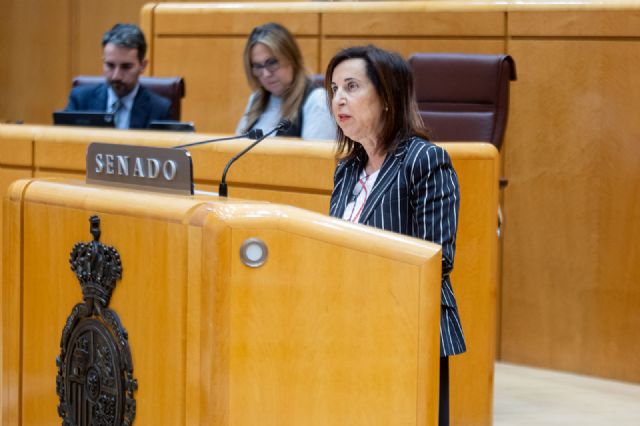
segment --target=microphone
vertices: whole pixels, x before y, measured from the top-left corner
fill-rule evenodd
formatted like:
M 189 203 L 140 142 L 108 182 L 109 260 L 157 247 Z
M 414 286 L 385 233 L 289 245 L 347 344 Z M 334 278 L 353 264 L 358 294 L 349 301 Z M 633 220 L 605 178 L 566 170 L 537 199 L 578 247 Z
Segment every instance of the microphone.
M 265 139 L 272 134 L 278 131 L 283 130 L 287 130 L 291 125 L 291 121 L 285 118 L 280 120 L 277 126 L 267 133 L 261 136 L 254 142 L 246 148 L 234 156 L 227 164 L 224 169 L 221 180 L 219 186 L 219 196 L 223 197 L 227 197 L 228 192 L 227 189 L 226 179 L 226 175 L 231 165 L 239 158 L 254 147 L 260 142 Z
M 200 145 L 217 142 L 239 139 L 245 138 L 252 139 L 260 139 L 263 135 L 263 131 L 260 129 L 253 129 L 243 134 L 229 137 L 218 138 L 201 141 L 195 142 L 179 145 L 172 147 L 173 149 L 190 147 Z

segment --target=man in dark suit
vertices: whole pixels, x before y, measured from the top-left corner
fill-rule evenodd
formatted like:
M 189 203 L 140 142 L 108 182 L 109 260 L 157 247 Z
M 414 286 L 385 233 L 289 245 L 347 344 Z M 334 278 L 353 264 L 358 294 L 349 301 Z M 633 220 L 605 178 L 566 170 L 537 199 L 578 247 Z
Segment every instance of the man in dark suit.
M 130 24 L 117 24 L 105 33 L 102 40 L 103 52 L 103 71 L 107 82 L 91 86 L 80 86 L 72 89 L 66 111 L 105 111 L 115 113 L 116 128 L 147 128 L 152 120 L 170 120 L 170 101 L 142 87 L 139 82 L 139 78 L 146 66 L 148 61 L 145 57 L 147 47 L 144 35 L 138 26 Z

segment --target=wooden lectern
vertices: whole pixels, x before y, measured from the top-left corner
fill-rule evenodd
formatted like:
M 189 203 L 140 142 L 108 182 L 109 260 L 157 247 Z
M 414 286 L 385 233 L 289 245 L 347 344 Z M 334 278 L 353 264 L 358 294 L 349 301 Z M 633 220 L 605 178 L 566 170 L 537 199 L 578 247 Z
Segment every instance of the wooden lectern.
M 433 425 L 437 423 L 440 283 L 440 249 L 437 245 L 349 223 L 300 209 L 273 204 L 227 200 L 204 196 L 191 197 L 95 186 L 72 180 L 19 180 L 10 187 L 4 202 L 4 264 L 2 290 L 2 420 L 4 425 L 59 424 L 56 380 L 63 328 L 75 305 L 84 301 L 81 286 L 68 261 L 75 243 L 93 241 L 88 218 L 96 214 L 100 219 L 100 241 L 118 251 L 123 269 L 108 305 L 127 331 L 135 382 L 135 425 Z M 106 388 L 105 367 L 84 383 L 76 383 L 77 392 L 98 395 Z M 266 262 L 252 265 L 253 254 L 242 257 L 243 244 L 258 241 L 266 247 Z M 95 403 L 88 403 L 81 415 L 95 415 Z

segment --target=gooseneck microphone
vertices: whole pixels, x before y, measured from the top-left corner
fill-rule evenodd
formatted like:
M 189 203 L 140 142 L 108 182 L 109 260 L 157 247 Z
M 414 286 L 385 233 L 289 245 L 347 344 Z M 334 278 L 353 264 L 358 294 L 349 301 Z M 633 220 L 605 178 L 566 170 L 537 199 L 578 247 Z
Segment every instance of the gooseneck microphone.
M 227 189 L 226 179 L 226 175 L 230 167 L 235 161 L 246 153 L 267 137 L 276 132 L 282 130 L 287 130 L 291 125 L 291 121 L 285 118 L 280 120 L 277 126 L 267 133 L 261 136 L 253 143 L 230 159 L 230 160 L 225 167 L 222 176 L 219 186 L 219 197 L 227 197 L 228 192 Z
M 218 138 L 200 141 L 179 145 L 172 147 L 173 149 L 190 147 L 200 145 L 217 142 L 246 138 L 251 139 L 258 139 L 263 137 L 263 133 L 261 129 L 253 129 L 243 134 L 229 137 Z

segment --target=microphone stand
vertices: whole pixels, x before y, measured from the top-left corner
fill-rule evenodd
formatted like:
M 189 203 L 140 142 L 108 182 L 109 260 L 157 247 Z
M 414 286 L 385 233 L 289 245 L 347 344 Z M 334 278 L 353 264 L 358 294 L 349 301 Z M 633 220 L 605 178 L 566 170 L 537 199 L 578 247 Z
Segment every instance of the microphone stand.
M 280 130 L 288 129 L 291 123 L 288 119 L 282 119 L 277 126 L 270 131 L 264 135 L 258 138 L 257 140 L 240 152 L 233 157 L 231 159 L 227 164 L 224 169 L 223 173 L 219 187 L 218 195 L 221 197 L 227 197 L 228 193 L 226 181 L 226 175 L 231 165 L 239 158 L 254 147 L 263 140 L 272 134 Z
M 241 135 L 237 135 L 228 137 L 218 138 L 195 142 L 179 145 L 172 147 L 174 149 L 180 148 L 184 148 L 201 145 L 209 143 L 225 141 L 245 138 L 252 139 L 259 139 L 263 137 L 263 133 L 261 129 L 253 129 Z

